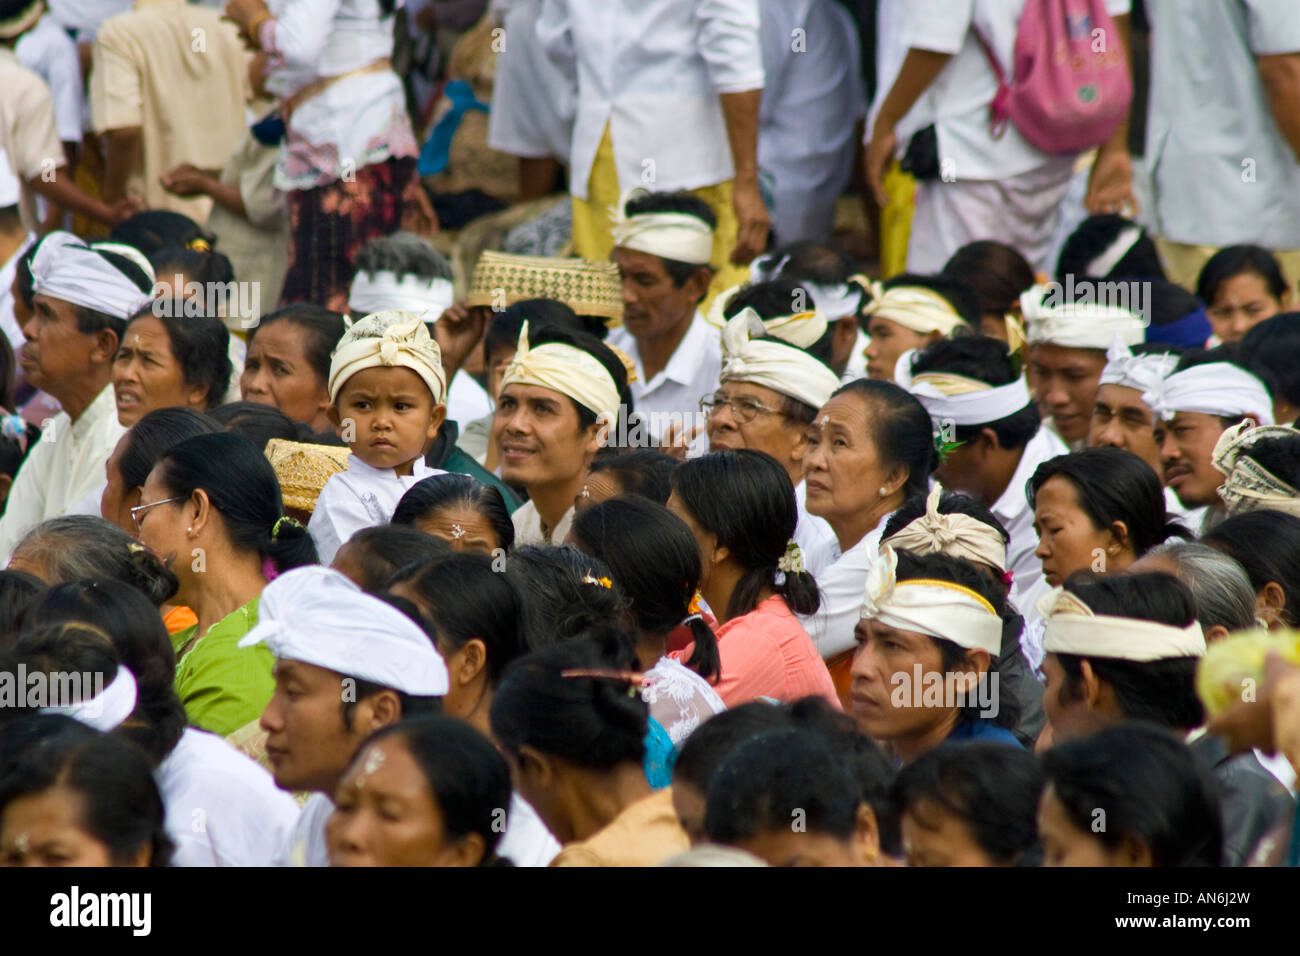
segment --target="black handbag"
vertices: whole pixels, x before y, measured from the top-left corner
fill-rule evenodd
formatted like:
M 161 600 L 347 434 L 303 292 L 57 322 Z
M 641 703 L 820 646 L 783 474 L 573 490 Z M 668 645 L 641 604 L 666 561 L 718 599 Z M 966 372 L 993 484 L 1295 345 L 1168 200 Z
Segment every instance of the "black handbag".
M 940 165 L 935 124 L 931 124 L 915 133 L 909 141 L 905 152 L 900 162 L 900 169 L 920 181 L 940 179 Z

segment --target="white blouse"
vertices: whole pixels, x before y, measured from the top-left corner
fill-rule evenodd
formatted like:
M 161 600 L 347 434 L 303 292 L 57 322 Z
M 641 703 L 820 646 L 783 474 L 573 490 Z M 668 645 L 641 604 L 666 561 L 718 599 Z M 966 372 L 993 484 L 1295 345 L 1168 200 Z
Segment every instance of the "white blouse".
M 330 564 L 338 550 L 356 532 L 364 528 L 388 523 L 398 503 L 407 490 L 423 479 L 446 472 L 429 467 L 422 459 L 415 460 L 411 476 L 399 477 L 392 468 L 379 469 L 368 464 L 354 454 L 349 454 L 347 469 L 330 477 L 322 489 L 308 526 L 322 564 Z

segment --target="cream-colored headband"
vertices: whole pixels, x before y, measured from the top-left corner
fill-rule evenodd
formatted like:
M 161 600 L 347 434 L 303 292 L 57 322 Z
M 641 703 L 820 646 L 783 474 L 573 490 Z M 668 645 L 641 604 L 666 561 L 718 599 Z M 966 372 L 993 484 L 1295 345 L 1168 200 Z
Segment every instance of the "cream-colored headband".
M 881 544 L 921 555 L 939 553 L 991 566 L 1002 572 L 1006 572 L 1006 547 L 1003 537 L 995 528 L 969 515 L 958 513 L 940 514 L 939 507 L 943 488 L 936 481 L 927 497 L 925 514 L 909 523 Z
M 1271 438 L 1300 436 L 1300 432 L 1286 426 L 1254 426 L 1253 422 L 1248 419 L 1222 433 L 1212 453 L 1212 464 L 1227 477 L 1218 492 L 1230 516 L 1257 509 L 1277 510 L 1300 517 L 1300 491 L 1270 472 L 1249 455 L 1249 451 L 1257 442 Z
M 829 327 L 823 315 L 814 307 L 813 309 L 760 320 L 764 326 L 768 337 L 779 339 L 801 348 L 809 348 L 823 337 Z M 734 297 L 745 287 L 741 284 L 724 291 L 716 297 L 705 318 L 708 323 L 720 330 L 726 327 L 729 320 L 725 312 Z
M 501 382 L 501 390 L 512 384 L 528 385 L 550 389 L 565 395 L 592 412 L 612 426 L 617 420 L 621 403 L 617 386 L 607 369 L 594 357 L 581 349 L 564 343 L 552 342 L 530 347 L 528 336 L 529 324 L 526 320 L 521 329 L 515 358 L 507 366 Z
M 1186 657 L 1200 657 L 1205 654 L 1206 646 L 1201 624 L 1196 621 L 1184 628 L 1131 618 L 1096 614 L 1080 599 L 1059 587 L 1039 598 L 1036 607 L 1046 622 L 1043 643 L 1044 652 L 1060 653 L 1143 662 Z
M 910 369 L 915 350 L 910 350 L 903 354 L 907 361 L 898 361 L 895 370 L 895 382 L 916 397 L 936 422 L 949 421 L 958 426 L 982 425 L 999 421 L 1028 407 L 1033 402 L 1024 376 L 1004 385 L 996 386 L 954 373 L 931 371 L 912 375 Z
M 644 213 L 627 216 L 625 211 L 628 202 L 651 192 L 643 187 L 637 187 L 622 194 L 614 218 L 612 231 L 615 246 L 648 253 L 668 259 L 702 266 L 710 264 L 713 245 L 713 230 L 702 220 L 692 215 L 680 213 Z
M 945 336 L 951 335 L 954 330 L 967 325 L 948 300 L 938 293 L 924 287 L 901 285 L 886 290 L 880 282 L 873 282 L 870 287 L 872 297 L 863 310 L 865 315 L 876 316 L 896 323 L 916 333 L 925 335 L 937 332 Z
M 897 555 L 892 547 L 885 544 L 869 568 L 860 618 L 874 620 L 882 625 L 946 640 L 968 649 L 983 649 L 995 658 L 1000 652 L 1003 626 L 1002 620 L 988 601 L 973 591 L 956 583 L 930 579 L 911 579 L 900 582 L 896 579 Z
M 347 380 L 359 372 L 372 367 L 407 367 L 419 375 L 431 392 L 435 405 L 445 403 L 446 381 L 439 349 L 420 316 L 398 311 L 386 311 L 365 316 L 351 326 L 340 341 L 332 357 L 328 386 L 331 402 L 337 402 L 338 396 Z

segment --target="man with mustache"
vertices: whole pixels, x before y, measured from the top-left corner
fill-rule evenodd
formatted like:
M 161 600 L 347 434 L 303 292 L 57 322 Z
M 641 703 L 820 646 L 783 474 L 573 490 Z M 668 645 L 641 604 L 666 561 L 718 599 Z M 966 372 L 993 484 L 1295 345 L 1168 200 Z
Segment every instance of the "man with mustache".
M 42 241 L 30 263 L 34 282 L 34 311 L 21 328 L 26 339 L 18 358 L 28 382 L 50 394 L 62 407 L 61 413 L 43 423 L 43 435 L 17 474 L 0 527 L 0 560 L 7 561 L 20 536 L 43 520 L 65 514 L 103 482 L 104 464 L 124 431 L 117 418 L 110 373 L 127 318 L 149 303 L 153 279 L 138 263 L 114 250 L 92 248 L 67 232 L 53 232 Z

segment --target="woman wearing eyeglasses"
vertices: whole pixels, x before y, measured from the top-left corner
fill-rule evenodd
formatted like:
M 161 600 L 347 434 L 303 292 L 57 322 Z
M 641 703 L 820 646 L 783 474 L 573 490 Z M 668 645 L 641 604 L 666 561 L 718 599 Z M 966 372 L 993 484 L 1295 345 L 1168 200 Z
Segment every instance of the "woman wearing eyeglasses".
M 270 579 L 287 569 L 317 562 L 316 550 L 304 527 L 283 517 L 281 491 L 270 463 L 250 440 L 233 433 L 213 433 L 189 438 L 165 451 L 144 482 L 141 504 L 129 509 L 141 542 L 158 553 L 180 583 L 175 600 L 193 609 L 198 624 L 171 636 L 177 659 L 175 688 L 192 726 L 225 736 L 257 719 L 273 693 L 272 656 L 263 643 L 249 648 L 238 648 L 238 642 L 257 622 L 258 597 Z

